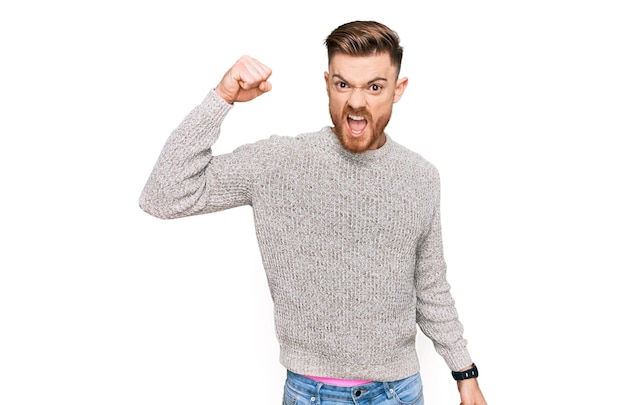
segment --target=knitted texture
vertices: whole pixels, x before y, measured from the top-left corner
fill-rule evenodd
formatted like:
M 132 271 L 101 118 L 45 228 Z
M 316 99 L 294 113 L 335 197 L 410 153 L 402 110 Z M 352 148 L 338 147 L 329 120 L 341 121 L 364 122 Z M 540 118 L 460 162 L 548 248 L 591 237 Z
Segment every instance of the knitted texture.
M 191 112 L 169 138 L 146 184 L 140 199 L 140 207 L 150 214 L 165 219 L 208 213 L 243 205 L 252 206 L 258 242 L 273 302 L 276 333 L 280 348 L 280 361 L 288 369 L 296 373 L 337 378 L 391 381 L 406 377 L 420 370 L 415 344 L 417 324 L 430 339 L 451 369 L 458 370 L 472 363 L 446 278 L 441 236 L 439 206 L 439 178 L 436 168 L 420 156 L 388 138 L 381 148 L 357 154 L 344 150 L 330 127 L 294 137 L 275 136 L 237 148 L 231 153 L 213 156 L 211 147 L 218 137 L 222 121 L 232 107 L 211 91 L 202 103 Z

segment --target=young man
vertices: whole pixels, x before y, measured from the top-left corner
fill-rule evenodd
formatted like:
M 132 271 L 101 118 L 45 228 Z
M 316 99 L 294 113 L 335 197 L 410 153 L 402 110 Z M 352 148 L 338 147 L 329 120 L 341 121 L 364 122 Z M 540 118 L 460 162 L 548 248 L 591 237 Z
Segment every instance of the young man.
M 463 405 L 486 404 L 477 382 L 477 371 L 468 352 L 447 280 L 442 248 L 439 208 L 439 180 L 436 168 L 417 154 L 394 142 L 385 132 L 394 104 L 400 100 L 409 80 L 399 77 L 403 50 L 396 33 L 378 22 L 355 21 L 336 28 L 326 39 L 329 64 L 325 77 L 333 126 L 294 137 L 275 136 L 238 148 L 231 153 L 213 156 L 210 148 L 217 139 L 222 121 L 235 103 L 249 101 L 271 90 L 269 67 L 246 55 L 237 61 L 198 107 L 194 109 L 168 139 L 139 200 L 143 210 L 159 218 L 174 218 L 207 213 L 243 205 L 252 206 L 259 246 L 274 304 L 275 326 L 280 348 L 280 361 L 287 369 L 284 404 L 424 403 L 415 343 L 416 323 L 431 340 L 454 374 Z

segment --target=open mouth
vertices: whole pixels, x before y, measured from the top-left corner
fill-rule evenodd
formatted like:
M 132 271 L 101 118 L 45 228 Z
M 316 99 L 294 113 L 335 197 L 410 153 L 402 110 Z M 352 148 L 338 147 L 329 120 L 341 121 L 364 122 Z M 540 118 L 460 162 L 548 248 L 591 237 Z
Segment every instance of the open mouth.
M 368 123 L 365 117 L 356 115 L 347 115 L 347 124 L 351 134 L 356 137 L 362 136 Z

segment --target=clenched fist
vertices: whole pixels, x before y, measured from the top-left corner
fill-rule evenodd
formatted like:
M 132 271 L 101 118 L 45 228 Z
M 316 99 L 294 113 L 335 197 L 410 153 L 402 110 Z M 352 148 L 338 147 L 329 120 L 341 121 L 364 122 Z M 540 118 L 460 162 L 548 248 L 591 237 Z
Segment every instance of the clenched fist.
M 216 93 L 226 101 L 231 104 L 235 102 L 244 102 L 249 101 L 271 90 L 271 84 L 268 79 L 272 72 L 271 69 L 250 56 L 242 56 L 226 73 L 215 89 Z

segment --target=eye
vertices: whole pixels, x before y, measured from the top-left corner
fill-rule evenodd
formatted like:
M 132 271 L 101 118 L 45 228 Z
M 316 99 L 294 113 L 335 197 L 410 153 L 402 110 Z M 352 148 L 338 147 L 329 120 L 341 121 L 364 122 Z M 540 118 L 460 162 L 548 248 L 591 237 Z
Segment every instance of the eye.
M 382 91 L 382 86 L 381 86 L 377 84 L 371 84 L 369 87 L 370 91 L 374 93 L 378 93 Z
M 349 85 L 346 82 L 342 81 L 337 81 L 336 83 L 335 81 L 335 86 L 338 90 L 342 91 L 347 90 L 349 89 Z

